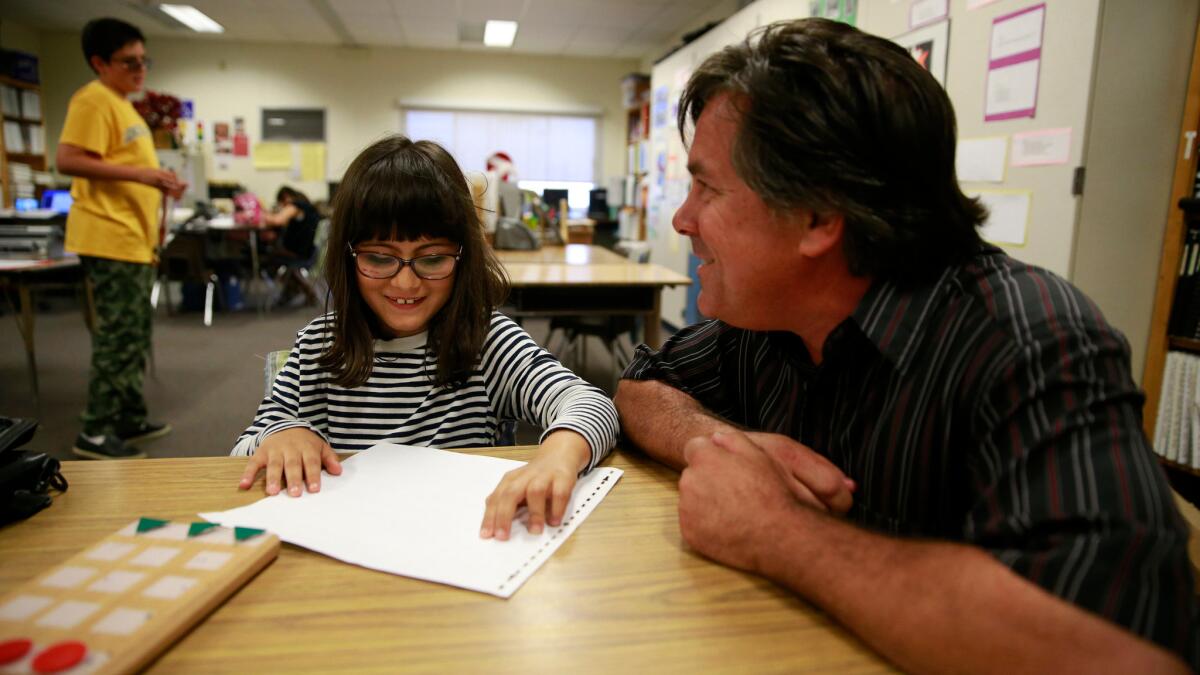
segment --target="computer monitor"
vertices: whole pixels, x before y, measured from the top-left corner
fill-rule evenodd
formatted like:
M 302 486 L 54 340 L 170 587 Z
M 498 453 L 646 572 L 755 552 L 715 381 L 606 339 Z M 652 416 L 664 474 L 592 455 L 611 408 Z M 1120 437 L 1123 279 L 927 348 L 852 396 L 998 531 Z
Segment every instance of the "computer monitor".
M 542 197 L 548 208 L 557 210 L 561 200 L 568 199 L 569 192 L 567 189 L 547 188 L 543 190 Z
M 69 212 L 73 202 L 69 190 L 47 190 L 42 194 L 40 208 L 52 210 L 57 213 L 61 214 L 65 214 Z

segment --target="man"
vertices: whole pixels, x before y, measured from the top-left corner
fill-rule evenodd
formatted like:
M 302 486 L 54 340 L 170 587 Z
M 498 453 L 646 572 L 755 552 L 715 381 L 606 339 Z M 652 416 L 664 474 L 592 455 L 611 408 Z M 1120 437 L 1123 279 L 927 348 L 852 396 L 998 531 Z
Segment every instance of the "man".
M 954 171 L 956 130 L 951 103 L 933 78 L 896 45 L 835 22 L 804 20 L 773 25 L 747 42 L 713 55 L 694 72 L 681 98 L 678 121 L 696 125 L 688 156 L 693 185 L 673 224 L 701 260 L 699 310 L 717 320 L 684 329 L 656 352 L 641 346 L 616 395 L 627 438 L 660 461 L 681 468 L 679 517 L 683 538 L 701 554 L 781 582 L 820 607 L 905 670 L 921 672 L 1182 672 L 1197 664 L 1197 610 L 1186 550 L 1186 530 L 1140 428 L 1141 398 L 1129 375 L 1128 345 L 1079 291 L 1051 273 L 1019 263 L 979 240 L 976 230 L 985 212 L 958 189 Z
M 126 97 L 141 90 L 149 62 L 144 51 L 145 38 L 137 28 L 120 20 L 104 18 L 88 22 L 82 33 L 83 55 L 98 77 L 72 95 L 56 156 L 59 171 L 75 177 L 72 186 L 73 205 L 67 219 L 65 248 L 79 254 L 93 294 L 96 314 L 87 407 L 82 416 L 83 427 L 72 449 L 75 455 L 96 459 L 121 459 L 146 456 L 131 445 L 162 436 L 171 431 L 168 425 L 148 422 L 143 390 L 143 373 L 150 344 L 152 314 L 148 297 L 153 283 L 163 192 L 179 197 L 186 187 L 171 171 L 160 169 L 149 129 Z

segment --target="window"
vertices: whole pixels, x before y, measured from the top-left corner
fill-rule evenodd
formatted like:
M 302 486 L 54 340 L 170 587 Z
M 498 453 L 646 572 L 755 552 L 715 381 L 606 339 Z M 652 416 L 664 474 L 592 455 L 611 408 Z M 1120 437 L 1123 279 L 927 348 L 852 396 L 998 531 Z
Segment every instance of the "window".
M 325 110 L 320 108 L 300 109 L 267 109 L 262 109 L 261 131 L 263 140 L 270 141 L 302 141 L 325 142 Z
M 598 119 L 590 115 L 422 109 L 405 109 L 404 114 L 405 134 L 415 140 L 427 139 L 435 141 L 447 148 L 465 171 L 485 171 L 488 157 L 499 150 L 511 157 L 521 187 L 541 193 L 542 186 L 572 187 L 570 205 L 572 209 L 588 207 L 588 191 L 594 184 L 599 159 L 597 151 Z

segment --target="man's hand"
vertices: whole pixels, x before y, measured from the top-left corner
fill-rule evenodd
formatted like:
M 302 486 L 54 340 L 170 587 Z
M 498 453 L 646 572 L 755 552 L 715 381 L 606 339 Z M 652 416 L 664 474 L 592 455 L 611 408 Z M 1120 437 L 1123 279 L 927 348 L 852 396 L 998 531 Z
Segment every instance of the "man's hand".
M 741 433 L 718 433 L 710 437 L 697 437 L 688 442 L 683 449 L 687 465 L 679 480 L 679 522 L 683 538 L 693 549 L 719 562 L 750 571 L 760 572 L 761 546 L 775 540 L 775 528 L 789 528 L 798 510 L 805 508 L 796 496 L 776 461 Z
M 332 475 L 340 475 L 342 471 L 337 455 L 321 436 L 306 428 L 296 427 L 277 432 L 268 436 L 250 459 L 239 483 L 239 489 L 246 490 L 252 486 L 259 472 L 265 469 L 264 486 L 267 495 L 276 495 L 281 489 L 281 485 L 287 485 L 289 495 L 296 497 L 301 496 L 306 480 L 308 492 L 319 492 L 322 466 Z
M 725 448 L 741 447 L 749 451 L 747 444 L 752 444 L 772 458 L 783 474 L 784 480 L 796 498 L 805 504 L 821 511 L 827 511 L 843 516 L 852 506 L 855 483 L 830 461 L 807 446 L 784 435 L 759 432 L 720 434 L 714 437 L 714 442 Z

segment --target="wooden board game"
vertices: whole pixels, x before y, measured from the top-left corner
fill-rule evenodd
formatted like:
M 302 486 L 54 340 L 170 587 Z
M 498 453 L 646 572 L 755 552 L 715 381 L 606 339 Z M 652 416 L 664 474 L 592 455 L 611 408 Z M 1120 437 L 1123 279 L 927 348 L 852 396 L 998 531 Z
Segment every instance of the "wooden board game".
M 277 536 L 253 528 L 225 528 L 209 522 L 178 522 L 141 518 L 94 544 L 63 563 L 48 570 L 0 598 L 0 673 L 123 673 L 142 668 L 277 557 L 280 544 Z

